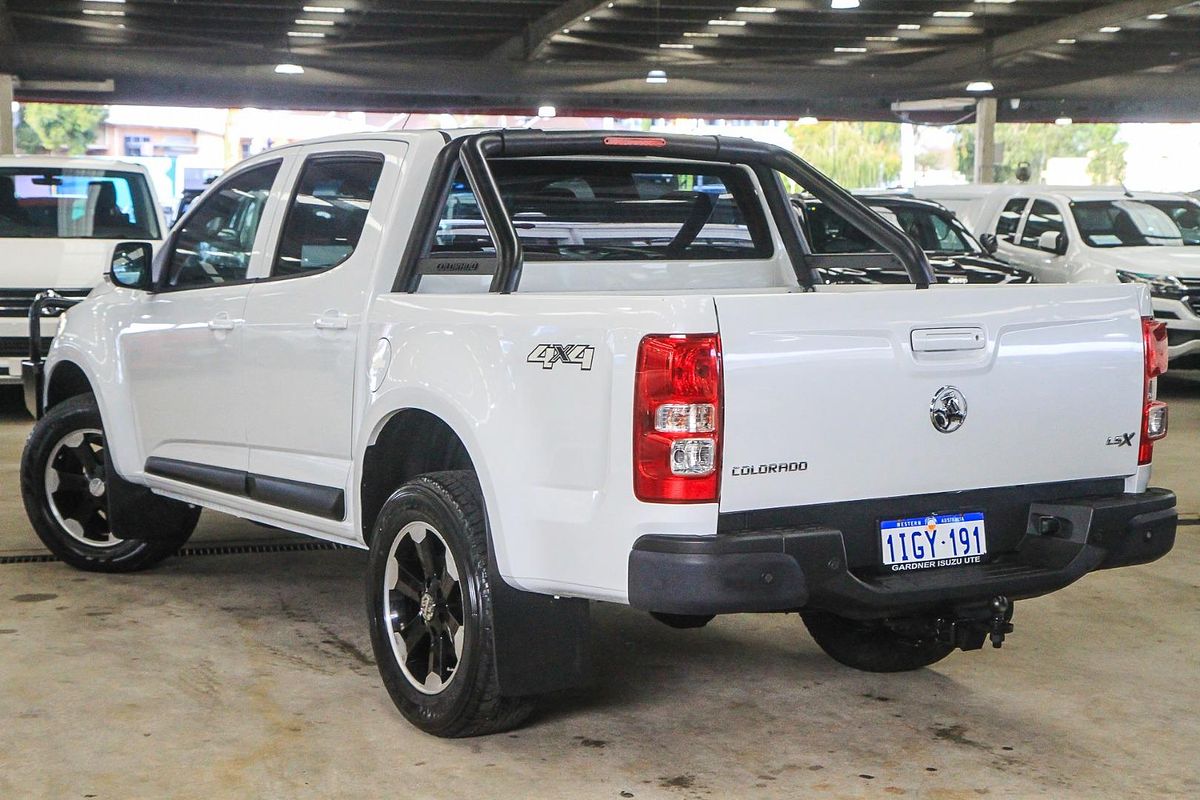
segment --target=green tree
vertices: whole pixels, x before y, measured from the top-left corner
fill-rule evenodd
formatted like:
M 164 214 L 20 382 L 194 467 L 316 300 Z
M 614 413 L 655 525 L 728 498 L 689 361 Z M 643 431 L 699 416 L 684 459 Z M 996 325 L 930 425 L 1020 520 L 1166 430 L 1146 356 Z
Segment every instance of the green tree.
M 900 149 L 901 132 L 899 124 L 874 122 L 823 122 L 813 125 L 791 124 L 788 128 L 795 152 L 840 184 L 852 188 L 885 186 L 896 181 L 902 168 Z
M 97 139 L 99 127 L 108 114 L 104 106 L 65 104 L 27 103 L 21 105 L 21 121 L 36 137 L 42 148 L 48 152 L 75 155 L 85 154 L 88 145 Z M 29 145 L 30 140 L 27 134 L 24 141 Z
M 40 139 L 30 126 L 22 119 L 18 123 L 15 127 L 15 150 L 18 153 L 29 154 L 39 154 L 45 152 Z
M 1088 172 L 1095 183 L 1102 184 L 1121 182 L 1124 178 L 1126 143 L 1117 142 L 1118 124 L 1083 124 L 1062 126 L 1036 123 L 1005 123 L 996 126 L 996 143 L 1003 162 L 997 168 L 996 181 L 1011 180 L 1016 167 L 1023 162 L 1029 163 L 1033 181 L 1039 181 L 1049 159 L 1057 157 L 1089 157 Z M 975 130 L 973 126 L 962 126 L 956 129 L 955 151 L 958 170 L 967 175 L 972 174 L 974 162 Z

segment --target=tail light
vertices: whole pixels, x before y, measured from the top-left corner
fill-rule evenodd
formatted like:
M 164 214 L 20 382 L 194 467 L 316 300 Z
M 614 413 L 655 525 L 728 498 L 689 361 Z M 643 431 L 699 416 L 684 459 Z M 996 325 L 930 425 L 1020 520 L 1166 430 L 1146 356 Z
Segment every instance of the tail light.
M 1156 379 L 1168 370 L 1168 345 L 1166 324 L 1148 316 L 1142 319 L 1145 364 L 1144 375 L 1143 409 L 1139 447 L 1139 465 L 1148 465 L 1152 462 L 1154 442 L 1166 436 L 1168 425 L 1167 404 L 1156 399 L 1157 383 Z
M 717 334 L 696 335 L 651 335 L 644 337 L 639 346 L 635 381 L 633 458 L 635 495 L 641 501 L 687 503 L 714 502 L 718 499 L 721 461 L 722 387 L 720 338 Z

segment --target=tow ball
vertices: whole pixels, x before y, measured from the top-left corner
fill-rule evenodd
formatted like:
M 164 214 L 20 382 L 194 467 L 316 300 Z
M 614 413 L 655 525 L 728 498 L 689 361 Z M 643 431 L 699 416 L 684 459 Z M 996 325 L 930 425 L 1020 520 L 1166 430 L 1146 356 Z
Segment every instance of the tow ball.
M 974 650 L 982 648 L 985 640 L 990 640 L 994 648 L 1000 648 L 1008 634 L 1014 630 L 1011 621 L 1013 614 L 1013 605 L 1007 597 L 998 595 L 986 604 L 977 605 L 955 609 L 956 613 L 954 618 L 943 618 L 936 621 L 937 633 L 940 640 L 964 650 Z

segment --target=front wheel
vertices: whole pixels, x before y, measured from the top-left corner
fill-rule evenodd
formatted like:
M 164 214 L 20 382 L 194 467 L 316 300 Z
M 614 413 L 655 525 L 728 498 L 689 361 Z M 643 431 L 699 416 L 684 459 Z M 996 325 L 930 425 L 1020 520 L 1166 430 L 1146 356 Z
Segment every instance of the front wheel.
M 955 649 L 954 645 L 943 642 L 932 633 L 932 626 L 907 625 L 903 627 L 891 625 L 881 620 L 858 621 L 825 612 L 812 611 L 801 614 L 804 623 L 813 639 L 833 659 L 844 665 L 867 672 L 886 673 L 909 671 L 925 667 L 944 659 Z
M 39 538 L 54 555 L 77 569 L 101 572 L 129 572 L 146 569 L 175 553 L 188 540 L 198 520 L 199 510 L 170 499 L 154 496 L 147 497 L 145 513 L 157 513 L 168 529 L 156 532 L 154 540 L 125 538 L 109 524 L 109 489 L 120 476 L 110 475 L 111 461 L 105 454 L 106 444 L 99 408 L 93 395 L 79 395 L 52 407 L 35 426 L 24 448 L 21 465 L 21 491 L 26 512 Z
M 500 578 L 489 574 L 486 526 L 482 500 L 474 473 L 467 471 L 428 473 L 401 486 L 382 507 L 372 539 L 367 578 L 367 605 L 374 654 L 383 682 L 398 709 L 417 728 L 440 737 L 464 737 L 501 732 L 521 724 L 533 710 L 533 699 L 500 695 L 495 656 L 491 582 Z

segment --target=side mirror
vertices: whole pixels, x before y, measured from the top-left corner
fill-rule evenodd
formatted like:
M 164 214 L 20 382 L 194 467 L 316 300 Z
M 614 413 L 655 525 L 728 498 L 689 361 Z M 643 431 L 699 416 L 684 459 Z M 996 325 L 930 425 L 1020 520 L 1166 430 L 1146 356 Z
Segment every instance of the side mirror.
M 998 250 L 998 240 L 995 234 L 988 233 L 981 236 L 979 241 L 987 254 L 994 255 Z
M 108 274 L 114 285 L 134 289 L 149 290 L 152 280 L 153 246 L 146 242 L 122 242 L 115 246 Z
M 1046 231 L 1039 236 L 1038 243 L 1038 249 L 1060 256 L 1066 254 L 1068 242 L 1065 232 Z

